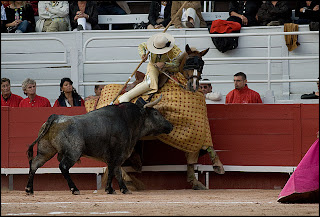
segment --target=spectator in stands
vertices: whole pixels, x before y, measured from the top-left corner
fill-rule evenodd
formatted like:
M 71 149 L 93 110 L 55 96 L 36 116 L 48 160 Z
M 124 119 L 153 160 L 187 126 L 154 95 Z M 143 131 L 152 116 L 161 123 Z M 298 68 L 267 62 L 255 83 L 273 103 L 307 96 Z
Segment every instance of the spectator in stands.
M 227 94 L 225 103 L 227 104 L 238 103 L 246 104 L 247 103 L 262 103 L 262 101 L 259 94 L 255 91 L 248 88 L 247 83 L 247 79 L 246 74 L 242 72 L 239 72 L 234 75 L 234 81 L 235 89 L 230 92 Z
M 98 30 L 101 28 L 98 24 L 98 14 L 97 3 L 94 1 L 73 1 L 69 6 L 69 14 L 71 25 L 71 29 L 75 31 L 86 30 Z
M 80 96 L 72 85 L 73 83 L 70 78 L 64 77 L 66 78 L 62 78 L 60 84 L 60 95 L 58 99 L 55 102 L 53 107 L 69 107 L 80 106 L 84 106 L 84 101 L 81 96 Z
M 146 61 L 148 57 L 146 54 L 146 50 L 150 50 L 150 60 L 147 67 L 147 71 L 143 81 L 130 90 L 119 97 L 119 102 L 129 102 L 133 98 L 143 94 L 149 94 L 154 93 L 158 91 L 158 85 L 159 75 L 161 71 L 165 71 L 167 70 L 171 72 L 178 72 L 181 59 L 181 50 L 174 43 L 175 40 L 173 36 L 167 33 L 160 33 L 152 35 L 148 40 L 147 43 L 144 42 L 139 45 L 138 50 L 142 60 Z
M 26 1 L 31 4 L 32 7 L 34 12 L 34 16 L 38 16 L 39 15 L 38 12 L 38 2 L 40 1 Z
M 198 28 L 202 27 L 206 28 L 208 26 L 207 25 L 201 14 L 201 1 L 188 1 L 188 2 L 179 14 L 175 18 L 172 22 L 175 28 Z M 171 17 L 175 16 L 185 1 L 172 1 L 171 16 Z
M 147 29 L 163 29 L 168 25 L 171 20 L 171 15 L 172 1 L 151 1 L 148 18 L 149 22 Z
M 130 14 L 131 12 L 131 11 L 126 1 L 97 1 L 98 16 L 99 15 L 121 15 Z M 113 25 L 113 29 L 117 30 L 122 29 L 123 29 L 126 24 L 115 24 L 117 25 Z M 108 24 L 103 24 L 99 26 L 102 28 L 100 29 L 107 29 Z
M 291 11 L 288 6 L 288 5 L 287 1 L 266 1 L 266 2 L 262 4 L 258 11 L 257 16 L 259 24 L 263 26 L 276 26 L 283 25 L 286 23 L 290 23 L 292 22 L 291 17 L 292 12 Z
M 94 89 L 95 95 L 92 95 L 85 98 L 85 101 L 98 98 L 101 94 L 101 92 L 105 85 L 95 85 Z
M 208 84 L 200 84 L 200 89 L 203 93 L 204 95 L 208 93 L 211 93 L 212 91 L 212 86 L 209 82 Z M 204 79 L 201 81 L 209 81 L 209 79 Z
M 21 96 L 14 94 L 11 92 L 10 79 L 6 78 L 2 78 L 1 81 L 1 106 L 15 107 L 19 107 L 19 104 L 23 98 Z
M 26 1 L 10 1 L 11 4 L 7 7 L 5 8 L 7 19 L 6 25 L 7 29 L 7 32 L 12 33 L 19 33 L 34 32 L 35 30 L 35 24 L 34 13 L 33 9 L 31 5 L 26 3 Z
M 27 95 L 27 98 L 24 99 L 20 102 L 19 107 L 51 107 L 50 101 L 46 98 L 38 95 L 36 93 L 36 81 L 32 79 L 28 78 L 24 80 L 22 84 L 22 89 L 25 95 Z
M 39 32 L 51 32 L 66 31 L 70 31 L 71 29 L 70 25 L 69 12 L 69 5 L 68 1 L 39 1 L 38 6 L 39 15 L 39 19 L 36 24 L 36 31 Z
M 301 97 L 301 99 L 319 99 L 319 76 L 318 79 L 317 83 L 318 89 L 318 91 L 316 92 L 313 91 L 313 93 L 307 94 L 303 94 Z
M 212 90 L 212 86 L 209 82 L 208 84 L 200 84 L 200 91 L 202 91 L 206 99 L 206 103 L 208 99 L 212 101 L 221 101 L 222 97 L 221 93 L 219 92 L 213 92 Z M 209 81 L 209 79 L 204 79 L 201 81 Z
M 253 1 L 230 1 L 229 6 L 229 13 L 230 17 L 226 20 L 228 21 L 232 21 L 240 23 L 242 27 L 255 26 L 259 25 L 258 24 L 257 19 L 257 13 L 262 3 L 261 1 L 255 1 L 251 0 Z
M 311 22 L 319 22 L 320 20 L 320 12 L 319 7 L 320 1 L 318 0 L 308 1 L 304 1 L 298 0 L 296 3 L 295 12 L 295 16 L 300 18 L 294 22 L 297 24 L 308 24 Z
M 5 23 L 7 19 L 4 5 L 1 3 L 1 33 L 5 33 L 6 32 Z
M 8 1 L 1 1 L 2 5 L 3 3 L 4 8 L 8 7 L 10 4 L 10 2 Z

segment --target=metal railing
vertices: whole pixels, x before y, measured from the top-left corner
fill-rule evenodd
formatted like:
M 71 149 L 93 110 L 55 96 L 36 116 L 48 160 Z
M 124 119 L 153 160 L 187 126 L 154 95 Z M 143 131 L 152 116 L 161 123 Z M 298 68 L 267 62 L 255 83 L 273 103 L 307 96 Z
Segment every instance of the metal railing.
M 272 89 L 271 88 L 271 83 L 304 82 L 316 82 L 318 79 L 285 79 L 271 80 L 271 60 L 306 60 L 319 59 L 319 56 L 306 56 L 284 57 L 271 57 L 271 37 L 279 35 L 319 35 L 319 31 L 307 31 L 303 32 L 279 32 L 257 33 L 239 33 L 217 34 L 208 34 L 186 35 L 174 35 L 175 38 L 188 38 L 219 37 L 232 37 L 255 36 L 267 36 L 267 50 L 268 48 L 267 56 L 259 57 L 234 57 L 212 58 L 202 58 L 206 61 L 224 61 L 259 60 L 264 60 L 268 61 L 267 80 L 250 80 L 249 83 L 268 83 L 268 90 Z M 147 39 L 151 36 L 146 35 L 144 36 L 116 36 L 94 37 L 88 39 L 83 45 L 82 51 L 83 57 L 82 64 L 93 64 L 116 63 L 138 63 L 142 60 L 112 60 L 90 61 L 86 60 L 86 49 L 89 43 L 95 40 L 122 39 Z M 53 37 L 49 37 L 45 38 L 35 37 L 37 38 L 2 38 L 1 41 L 28 40 L 56 40 L 60 42 L 64 47 L 64 61 L 35 61 L 13 62 L 0 62 L 4 65 L 19 64 L 36 64 L 49 63 L 53 64 L 55 63 L 64 64 L 68 63 L 67 58 L 67 50 L 65 44 L 61 39 Z M 111 84 L 111 83 L 120 84 L 124 84 L 125 81 L 121 82 L 79 82 L 78 85 L 81 86 L 87 86 Z M 218 81 L 200 81 L 200 83 L 233 83 L 233 80 L 220 80 Z M 40 83 L 36 86 L 59 86 L 59 83 Z M 21 84 L 11 84 L 12 87 L 21 87 Z M 79 32 L 78 32 L 75 34 L 84 34 Z M 79 73 L 77 76 L 79 77 Z
M 2 38 L 1 36 L 1 42 L 4 41 L 15 41 L 15 42 L 20 40 L 21 41 L 26 41 L 45 40 L 55 40 L 59 42 L 63 45 L 64 51 L 64 60 L 62 61 L 26 61 L 20 62 L 22 61 L 16 62 L 12 61 L 8 62 L 1 61 L 1 64 L 4 65 L 8 65 L 27 64 L 67 64 L 67 49 L 65 44 L 61 39 L 54 37 L 43 37 L 25 38 Z
M 316 82 L 318 79 L 291 79 L 271 80 L 271 60 L 298 60 L 315 59 L 319 59 L 319 56 L 281 57 L 271 57 L 271 36 L 284 35 L 319 35 L 319 31 L 307 31 L 303 32 L 280 32 L 258 33 L 239 33 L 217 34 L 209 34 L 187 35 L 174 35 L 175 38 L 192 38 L 215 37 L 231 37 L 254 36 L 266 36 L 267 38 L 268 52 L 266 57 L 234 57 L 212 58 L 203 58 L 204 61 L 225 61 L 250 60 L 268 60 L 268 68 L 267 72 L 268 80 L 251 80 L 247 82 L 252 83 L 268 83 L 268 90 L 271 90 L 271 83 L 276 83 L 299 82 Z M 117 60 L 87 61 L 86 58 L 86 48 L 89 42 L 96 40 L 121 39 L 147 39 L 151 36 L 119 36 L 121 37 L 113 36 L 108 36 L 104 37 L 94 37 L 87 40 L 84 44 L 83 50 L 84 64 L 93 64 L 118 63 L 138 63 L 142 60 Z M 200 83 L 233 83 L 233 80 L 221 80 L 219 81 L 200 81 Z M 102 83 L 94 82 L 80 82 L 79 84 L 86 86 L 87 85 L 97 85 Z

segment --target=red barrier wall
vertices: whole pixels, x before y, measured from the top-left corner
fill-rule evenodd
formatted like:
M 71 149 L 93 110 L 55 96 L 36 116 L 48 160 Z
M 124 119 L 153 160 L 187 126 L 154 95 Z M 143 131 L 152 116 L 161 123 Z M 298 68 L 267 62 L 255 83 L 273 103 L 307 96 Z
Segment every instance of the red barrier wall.
M 224 165 L 267 166 L 297 166 L 304 155 L 316 139 L 316 133 L 319 129 L 319 104 L 274 104 L 270 105 L 258 104 L 239 104 L 235 105 L 213 104 L 207 104 L 208 114 L 214 147 L 217 151 L 221 160 Z M 51 114 L 77 115 L 86 113 L 85 108 L 13 108 L 1 107 L 1 168 L 29 168 L 26 152 L 28 146 L 36 139 L 39 129 Z M 186 164 L 184 153 L 158 141 L 144 141 L 142 161 L 144 165 Z M 152 182 L 155 186 L 155 180 L 162 181 L 158 177 L 172 177 L 183 182 L 182 187 L 186 185 L 185 174 L 169 172 L 159 174 L 150 172 L 148 177 L 138 174 L 136 175 L 144 181 L 156 177 Z M 104 163 L 87 158 L 81 158 L 81 164 L 77 164 L 73 167 L 105 167 Z M 230 172 L 222 176 L 215 177 L 216 188 L 223 188 L 232 175 Z M 58 167 L 58 161 L 55 156 L 42 167 Z M 209 157 L 206 155 L 199 158 L 199 164 L 211 164 Z M 247 179 L 242 186 L 248 185 L 252 187 L 252 182 L 248 173 Z M 286 174 L 279 174 L 284 179 L 276 185 L 284 184 L 287 178 Z M 54 173 L 52 176 L 63 176 Z M 244 179 L 241 173 L 240 178 Z

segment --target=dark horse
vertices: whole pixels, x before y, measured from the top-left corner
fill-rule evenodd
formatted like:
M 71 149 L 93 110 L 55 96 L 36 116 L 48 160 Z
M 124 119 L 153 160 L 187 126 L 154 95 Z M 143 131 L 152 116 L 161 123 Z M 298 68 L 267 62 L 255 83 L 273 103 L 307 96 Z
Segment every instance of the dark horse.
M 185 152 L 187 160 L 187 181 L 191 184 L 193 189 L 207 189 L 203 184 L 196 179 L 194 172 L 194 164 L 196 164 L 200 153 L 204 154 L 208 153 L 211 159 L 214 171 L 219 174 L 224 174 L 223 166 L 213 147 L 211 136 L 211 132 L 207 115 L 207 109 L 205 99 L 202 92 L 198 90 L 204 63 L 202 57 L 208 52 L 209 48 L 200 52 L 195 49 L 191 49 L 187 43 L 185 51 L 179 58 L 180 64 L 178 73 L 170 74 L 170 72 L 165 73 L 171 78 L 160 84 L 161 80 L 159 77 L 159 91 L 152 96 L 146 95 L 141 97 L 146 100 L 155 100 L 163 95 L 161 102 L 155 106 L 162 114 L 162 115 L 174 125 L 173 131 L 169 134 L 162 134 L 152 138 L 157 139 L 163 142 Z M 115 84 L 109 84 L 104 87 L 98 102 L 86 102 L 86 108 L 88 112 L 96 108 L 89 105 L 95 104 L 97 109 L 109 105 L 111 101 L 117 94 L 123 85 Z M 136 101 L 137 97 L 131 101 Z

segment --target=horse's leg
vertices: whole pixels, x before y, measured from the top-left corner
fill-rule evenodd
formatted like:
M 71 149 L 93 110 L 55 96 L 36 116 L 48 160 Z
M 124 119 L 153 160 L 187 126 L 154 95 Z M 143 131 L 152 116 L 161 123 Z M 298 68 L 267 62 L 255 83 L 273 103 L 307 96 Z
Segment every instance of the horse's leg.
M 195 164 L 198 162 L 199 152 L 200 151 L 192 153 L 187 152 L 185 153 L 187 161 L 187 182 L 188 182 L 192 185 L 192 189 L 197 190 L 207 190 L 207 189 L 201 182 L 197 180 L 195 176 L 194 165 Z
M 224 174 L 225 172 L 223 166 L 223 165 L 220 160 L 216 152 L 213 148 L 214 147 L 209 147 L 206 149 L 209 155 L 212 162 L 212 164 L 214 172 L 218 173 L 219 174 Z

